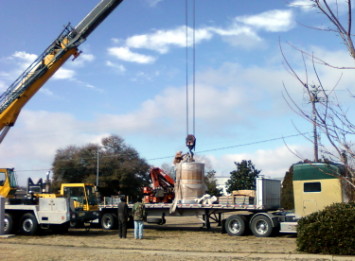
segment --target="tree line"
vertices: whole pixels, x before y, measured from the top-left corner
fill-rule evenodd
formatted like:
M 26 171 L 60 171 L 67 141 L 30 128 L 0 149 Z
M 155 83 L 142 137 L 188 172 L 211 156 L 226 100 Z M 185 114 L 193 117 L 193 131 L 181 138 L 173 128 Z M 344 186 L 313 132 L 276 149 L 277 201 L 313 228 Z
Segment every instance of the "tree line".
M 72 145 L 57 150 L 52 164 L 53 176 L 52 186 L 54 191 L 58 190 L 61 183 L 87 183 L 96 184 L 101 196 L 109 196 L 121 194 L 127 195 L 133 199 L 142 196 L 143 187 L 149 186 L 150 182 L 149 171 L 150 167 L 146 160 L 140 157 L 139 153 L 133 148 L 125 143 L 123 139 L 115 134 L 102 139 L 100 144 L 88 144 L 81 147 Z M 255 189 L 255 178 L 259 176 L 260 170 L 257 170 L 251 161 L 243 160 L 241 163 L 235 162 L 236 169 L 231 172 L 231 176 L 227 183 L 227 192 L 240 189 Z M 207 188 L 207 192 L 211 195 L 220 196 L 222 191 L 218 188 L 214 170 L 209 170 L 205 176 L 205 183 Z
M 130 146 L 128 146 L 122 138 L 116 135 L 112 135 L 101 140 L 101 144 L 90 144 L 80 147 L 71 145 L 63 149 L 57 149 L 52 166 L 53 174 L 53 181 L 52 188 L 58 189 L 61 183 L 90 183 L 98 185 L 98 190 L 102 196 L 108 196 L 122 194 L 128 195 L 133 198 L 139 197 L 143 187 L 149 185 L 149 166 L 145 159 L 141 158 L 136 150 Z

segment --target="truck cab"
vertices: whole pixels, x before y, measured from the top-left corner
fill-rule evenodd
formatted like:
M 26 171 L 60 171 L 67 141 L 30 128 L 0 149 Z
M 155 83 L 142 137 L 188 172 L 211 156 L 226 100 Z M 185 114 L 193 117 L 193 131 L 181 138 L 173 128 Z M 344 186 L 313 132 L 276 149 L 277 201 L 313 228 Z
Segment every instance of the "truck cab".
M 344 202 L 345 200 L 342 183 L 340 177 L 343 176 L 344 169 L 342 165 L 331 163 L 301 163 L 293 165 L 293 185 L 295 209 L 295 215 L 298 217 L 306 216 L 314 212 L 319 211 L 334 203 Z
M 98 204 L 95 192 L 96 192 L 95 186 L 93 184 L 81 183 L 62 183 L 60 191 L 60 196 L 69 199 L 69 202 L 72 215 L 71 219 L 74 222 L 71 222 L 71 226 L 74 227 L 83 225 L 83 223 L 91 221 L 98 218 L 99 212 Z
M 10 198 L 14 197 L 17 187 L 17 182 L 15 177 L 15 173 L 13 168 L 0 168 L 0 196 L 4 197 L 5 198 Z

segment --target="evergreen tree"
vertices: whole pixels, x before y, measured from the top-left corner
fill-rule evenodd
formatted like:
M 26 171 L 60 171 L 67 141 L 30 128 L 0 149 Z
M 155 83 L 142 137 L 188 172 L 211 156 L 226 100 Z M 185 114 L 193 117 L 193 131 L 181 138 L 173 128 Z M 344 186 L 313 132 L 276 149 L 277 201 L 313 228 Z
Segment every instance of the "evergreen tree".
M 215 177 L 216 171 L 212 170 L 210 171 L 208 171 L 205 176 L 205 184 L 207 188 L 206 192 L 212 196 L 221 196 L 222 189 L 218 189 L 217 186 L 217 181 Z
M 230 194 L 233 190 L 255 190 L 256 183 L 255 179 L 259 176 L 260 170 L 257 170 L 250 160 L 246 161 L 247 160 L 242 160 L 242 162 L 238 163 L 239 162 L 234 162 L 236 166 L 236 170 L 234 170 L 229 174 L 231 175 L 230 179 L 226 182 L 227 190 Z
M 293 186 L 293 170 L 292 165 L 289 170 L 290 171 L 287 171 L 284 178 L 282 182 L 281 195 L 281 207 L 287 210 L 291 210 L 294 209 L 294 205 Z

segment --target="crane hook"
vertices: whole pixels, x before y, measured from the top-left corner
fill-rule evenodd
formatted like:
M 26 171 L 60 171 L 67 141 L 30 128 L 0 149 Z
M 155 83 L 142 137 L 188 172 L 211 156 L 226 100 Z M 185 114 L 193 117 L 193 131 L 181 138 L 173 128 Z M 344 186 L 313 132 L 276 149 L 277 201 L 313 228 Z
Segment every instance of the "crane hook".
M 191 134 L 189 134 L 188 136 L 187 134 L 186 141 L 186 146 L 188 147 L 190 154 L 191 158 L 193 159 L 194 152 L 193 154 L 192 150 L 195 150 L 196 140 L 195 136 Z

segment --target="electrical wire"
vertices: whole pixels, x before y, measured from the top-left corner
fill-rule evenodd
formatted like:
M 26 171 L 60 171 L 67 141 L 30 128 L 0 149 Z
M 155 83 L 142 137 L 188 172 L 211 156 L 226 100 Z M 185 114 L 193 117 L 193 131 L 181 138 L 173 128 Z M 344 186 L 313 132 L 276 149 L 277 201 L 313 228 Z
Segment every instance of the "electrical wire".
M 305 132 L 303 133 L 291 134 L 291 135 L 273 138 L 246 143 L 238 144 L 227 146 L 214 148 L 198 151 L 199 154 L 202 154 L 208 152 L 226 150 L 240 147 L 244 147 L 258 144 L 270 142 L 278 140 L 282 140 L 299 136 L 303 136 L 307 134 L 309 134 L 309 132 Z M 121 156 L 139 156 L 139 153 L 119 153 L 117 154 L 108 155 L 104 156 L 104 155 L 100 157 L 104 158 L 107 158 Z M 168 155 L 170 156 L 165 156 L 154 158 L 147 159 L 147 161 L 152 161 L 166 159 L 170 159 L 174 157 L 174 155 Z M 21 170 L 16 170 L 16 172 L 38 171 L 47 171 L 52 168 L 46 168 L 48 169 L 43 169 Z M 83 159 L 90 160 L 97 160 L 96 155 L 95 157 L 89 158 L 85 158 Z M 71 159 L 63 159 L 63 161 L 69 161 L 73 159 Z

